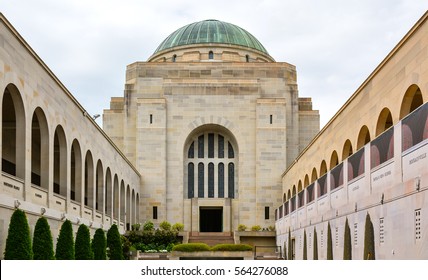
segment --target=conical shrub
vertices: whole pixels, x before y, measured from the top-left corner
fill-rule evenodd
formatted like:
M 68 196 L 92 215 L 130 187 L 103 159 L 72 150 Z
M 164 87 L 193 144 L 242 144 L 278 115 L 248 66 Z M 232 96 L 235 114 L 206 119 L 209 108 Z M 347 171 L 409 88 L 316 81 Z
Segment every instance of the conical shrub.
M 304 229 L 304 233 L 303 248 L 303 260 L 307 260 L 307 241 L 306 232 Z
M 364 246 L 364 259 L 367 260 L 375 260 L 375 250 L 374 233 L 374 229 L 371 220 L 370 216 L 367 212 L 365 224 Z
M 327 260 L 333 260 L 333 249 L 332 238 L 332 234 L 330 224 L 328 221 L 328 225 L 327 242 Z
M 33 256 L 30 231 L 27 219 L 25 213 L 21 209 L 16 209 L 11 217 L 9 226 L 8 231 L 8 235 L 6 241 L 4 256 L 5 260 L 32 260 Z
M 315 226 L 314 228 L 313 245 L 313 260 L 318 260 L 318 251 L 317 236 L 317 232 Z
M 285 241 L 284 242 L 284 246 L 283 244 L 284 248 L 283 252 L 284 256 L 284 259 L 287 260 L 287 245 Z
M 288 260 L 292 260 L 293 258 L 293 248 L 291 234 L 291 230 L 289 227 L 288 242 L 289 246 L 288 251 Z
M 55 259 L 54 254 L 53 245 L 53 241 L 51 232 L 49 224 L 45 217 L 40 217 L 37 221 L 34 231 L 33 240 L 33 260 L 51 260 Z
M 107 243 L 108 253 L 107 253 L 110 260 L 122 260 L 123 258 L 122 246 L 121 242 L 121 238 L 116 224 L 113 224 L 110 228 L 107 233 Z
M 92 242 L 92 246 L 93 256 L 94 260 L 106 260 L 106 250 L 107 244 L 105 235 L 104 231 L 100 228 L 98 229 L 97 229 L 94 235 Z
M 73 231 L 71 222 L 67 219 L 63 223 L 61 227 L 56 246 L 55 258 L 58 260 L 74 260 L 75 258 L 75 252 L 73 235 Z
M 90 236 L 89 228 L 84 224 L 81 224 L 78 229 L 76 236 L 75 249 L 75 259 L 78 260 L 89 260 L 93 259 Z
M 350 228 L 348 223 L 348 219 L 346 218 L 344 234 L 344 250 L 343 259 L 346 260 L 351 260 L 352 258 L 352 248 L 351 237 Z

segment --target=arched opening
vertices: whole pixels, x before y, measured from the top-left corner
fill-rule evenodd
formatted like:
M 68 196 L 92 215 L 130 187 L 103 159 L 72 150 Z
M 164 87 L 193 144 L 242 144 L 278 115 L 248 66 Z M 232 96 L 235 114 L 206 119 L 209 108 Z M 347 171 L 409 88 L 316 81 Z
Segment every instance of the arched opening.
M 213 60 L 214 59 L 214 55 L 213 51 L 209 51 L 209 56 L 208 54 L 209 60 Z
M 291 193 L 290 188 L 287 192 L 287 200 L 291 199 L 292 195 L 291 197 Z
M 126 217 L 126 202 L 125 185 L 123 180 L 121 181 L 120 190 L 120 222 L 121 222 L 125 223 Z
M 248 54 L 244 57 L 246 57 L 246 62 L 250 62 L 250 56 Z
M 297 193 L 301 192 L 303 189 L 303 185 L 301 180 L 299 180 L 298 184 Z
M 136 223 L 139 223 L 140 221 L 140 210 L 139 205 L 140 207 L 140 202 L 139 193 L 137 193 L 136 196 Z
M 131 213 L 131 226 L 136 223 L 136 202 L 135 191 L 133 188 L 132 192 L 131 203 L 132 203 L 131 210 L 132 208 Z
M 338 165 L 339 161 L 338 160 L 338 155 L 336 151 L 333 151 L 330 159 L 330 170 L 334 168 L 334 167 Z
M 417 108 L 424 103 L 422 94 L 420 89 L 417 85 L 413 84 L 407 90 L 403 98 L 400 111 L 400 120 L 412 112 Z
M 130 222 L 132 214 L 131 209 L 131 194 L 130 187 L 131 186 L 127 185 L 126 190 L 126 205 L 125 220 L 126 230 L 130 230 L 131 223 Z
M 54 193 L 59 194 L 66 197 L 67 189 L 67 151 L 65 134 L 63 129 L 61 125 L 58 125 L 55 131 L 54 138 L 54 161 L 53 168 L 54 174 L 53 189 Z
M 104 191 L 105 193 L 104 185 L 104 180 L 103 169 L 101 160 L 98 160 L 96 170 L 96 201 L 95 208 L 97 211 L 101 211 L 104 207 Z
M 119 218 L 119 183 L 118 179 L 117 174 L 114 175 L 113 190 L 113 219 L 118 220 Z
M 327 173 L 327 165 L 325 160 L 324 159 L 321 163 L 320 168 L 320 177 L 321 177 L 325 174 Z
M 22 98 L 17 88 L 12 83 L 5 88 L 2 103 L 2 171 L 16 177 L 23 179 L 25 178 L 25 141 L 26 137 L 25 132 L 25 113 Z
M 105 190 L 106 188 L 105 197 L 105 211 L 108 216 L 112 217 L 113 194 L 112 181 L 112 177 L 111 172 L 109 166 L 106 171 L 105 184 Z
M 191 198 L 195 197 L 202 198 L 235 198 L 237 194 L 237 172 L 236 168 L 238 160 L 236 156 L 236 143 L 233 137 L 222 128 L 218 126 L 205 127 L 205 126 L 193 132 L 188 138 L 184 151 L 184 198 Z
M 316 168 L 313 168 L 311 176 L 311 182 L 309 183 L 312 183 L 316 181 L 318 179 L 317 172 Z
M 48 190 L 49 174 L 49 136 L 47 122 L 46 118 L 41 108 L 38 107 L 34 112 L 32 119 L 31 142 L 31 182 L 32 184 L 43 188 Z
M 176 62 L 177 56 L 175 53 L 172 57 L 172 62 Z
M 74 139 L 72 144 L 71 151 L 71 164 L 70 168 L 71 176 L 71 181 L 70 196 L 71 200 L 81 203 L 82 185 L 82 158 L 81 149 L 79 143 L 77 139 Z
M 378 136 L 389 128 L 393 126 L 392 114 L 388 108 L 384 108 L 379 115 L 376 127 L 376 137 Z
M 344 160 L 353 154 L 353 150 L 351 142 L 349 139 L 347 139 L 344 144 L 342 152 L 342 161 Z
M 304 179 L 304 183 L 303 188 L 306 188 L 309 184 L 309 178 L 308 174 L 306 174 Z
M 368 127 L 364 125 L 360 130 L 358 137 L 357 144 L 357 150 L 358 150 L 371 141 L 370 134 Z
M 93 159 L 92 155 L 90 151 L 87 151 L 85 159 L 85 167 L 84 188 L 84 205 L 89 207 L 93 207 L 94 191 L 94 166 Z

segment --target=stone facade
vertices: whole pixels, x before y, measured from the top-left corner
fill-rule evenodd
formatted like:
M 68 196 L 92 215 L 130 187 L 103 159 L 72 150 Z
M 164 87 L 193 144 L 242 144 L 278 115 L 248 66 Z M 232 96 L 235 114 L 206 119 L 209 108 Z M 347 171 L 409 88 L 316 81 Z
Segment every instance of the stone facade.
M 15 208 L 19 208 L 25 211 L 30 225 L 31 232 L 33 232 L 37 219 L 42 215 L 48 219 L 54 240 L 58 237 L 60 227 L 65 219 L 69 219 L 77 232 L 78 225 L 84 223 L 93 231 L 99 228 L 108 229 L 113 223 L 117 224 L 123 233 L 127 226 L 140 220 L 139 211 L 141 179 L 138 171 L 65 87 L 4 17 L 0 14 L 0 90 L 1 109 L 0 152 L 2 156 L 0 183 L 0 258 L 2 258 L 10 218 Z
M 376 257 L 380 259 L 428 259 L 428 224 L 426 220 L 428 205 L 428 163 L 426 155 L 428 144 L 428 38 L 428 13 L 425 14 L 373 72 L 287 169 L 282 175 L 283 189 L 283 202 L 277 206 L 277 244 L 292 250 L 296 259 L 301 259 L 303 254 L 302 241 L 305 229 L 309 239 L 315 228 L 318 234 L 318 243 L 321 260 L 326 258 L 327 226 L 330 222 L 332 233 L 334 259 L 341 259 L 343 255 L 344 226 L 347 218 L 351 228 L 353 259 L 363 259 L 364 239 L 365 216 L 369 214 L 373 223 L 375 235 Z M 291 230 L 292 244 L 288 243 L 288 234 Z M 311 258 L 312 249 L 308 246 L 308 258 Z
M 240 223 L 248 226 L 259 225 L 266 228 L 274 224 L 273 207 L 281 201 L 281 175 L 285 166 L 289 165 L 320 128 L 318 111 L 312 110 L 311 98 L 298 98 L 295 66 L 286 63 L 274 62 L 269 55 L 248 48 L 212 45 L 201 45 L 183 46 L 153 55 L 148 62 L 136 62 L 127 67 L 124 98 L 112 98 L 110 109 L 104 111 L 104 130 L 143 174 L 142 190 L 145 203 L 141 207 L 141 218 L 159 223 L 164 220 L 184 223 L 187 231 L 200 231 L 200 208 L 222 208 L 222 231 L 234 231 Z M 189 179 L 188 152 L 190 146 L 203 133 L 206 140 L 210 134 L 215 134 L 215 151 L 217 155 L 217 136 L 230 139 L 235 153 L 234 183 L 235 187 L 233 199 L 226 193 L 224 197 L 218 193 L 219 173 L 223 174 L 216 155 L 212 160 L 206 154 L 203 160 L 195 160 L 204 164 L 204 197 L 189 197 L 188 190 Z M 214 165 L 214 195 L 209 197 L 209 163 Z M 199 172 L 196 166 L 193 177 L 194 188 L 198 188 Z M 264 58 L 245 62 L 246 55 L 252 58 L 259 56 Z M 236 53 L 235 60 L 230 54 L 232 50 Z M 226 182 L 230 172 L 225 170 Z M 209 52 L 213 52 L 213 58 L 209 60 Z M 157 218 L 152 214 L 157 207 Z M 210 148 L 206 141 L 205 152 Z M 170 57 L 175 57 L 175 62 L 171 61 Z

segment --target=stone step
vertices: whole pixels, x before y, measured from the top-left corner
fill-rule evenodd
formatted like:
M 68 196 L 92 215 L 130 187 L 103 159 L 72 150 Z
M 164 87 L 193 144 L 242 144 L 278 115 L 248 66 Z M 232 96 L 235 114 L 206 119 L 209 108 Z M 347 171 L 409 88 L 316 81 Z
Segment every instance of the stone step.
M 204 243 L 210 246 L 213 246 L 219 244 L 234 244 L 234 238 L 233 238 L 231 233 L 229 232 L 192 232 L 189 237 L 189 239 L 188 243 Z

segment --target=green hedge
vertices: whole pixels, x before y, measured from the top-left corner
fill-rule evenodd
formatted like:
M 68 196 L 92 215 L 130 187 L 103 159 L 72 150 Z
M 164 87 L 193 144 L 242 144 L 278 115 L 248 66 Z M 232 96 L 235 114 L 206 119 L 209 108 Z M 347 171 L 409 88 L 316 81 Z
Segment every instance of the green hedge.
M 203 243 L 189 243 L 187 244 L 181 244 L 175 245 L 172 249 L 172 251 L 191 252 L 204 251 L 210 251 L 210 247 L 207 244 Z
M 253 250 L 252 246 L 245 244 L 219 244 L 212 247 L 211 246 L 211 251 L 251 251 Z
M 33 254 L 31 240 L 30 231 L 27 219 L 25 213 L 21 209 L 16 209 L 12 215 L 9 226 L 8 233 L 4 255 L 5 260 L 30 260 L 33 258 Z
M 41 216 L 37 221 L 34 232 L 33 241 L 33 260 L 51 260 L 55 259 L 54 256 L 53 241 L 51 233 L 50 227 L 46 218 Z
M 175 245 L 172 249 L 172 251 L 190 252 L 207 251 L 251 251 L 253 250 L 252 246 L 245 244 L 218 244 L 212 247 L 211 247 L 204 243 L 188 243 L 186 244 L 181 244 Z
M 93 253 L 94 260 L 106 260 L 106 248 L 107 244 L 105 234 L 103 229 L 99 228 L 98 228 L 95 233 L 91 244 Z
M 55 258 L 58 260 L 74 260 L 75 258 L 75 251 L 74 244 L 73 231 L 71 222 L 67 219 L 63 223 L 61 227 L 59 235 L 57 240 L 56 247 Z
M 93 253 L 91 247 L 91 241 L 89 228 L 84 224 L 81 224 L 78 229 L 76 236 L 75 247 L 75 259 L 78 260 L 89 260 L 93 259 Z
M 121 239 L 118 228 L 116 224 L 113 224 L 110 228 L 107 233 L 107 240 L 108 256 L 110 260 L 123 260 L 122 244 Z

